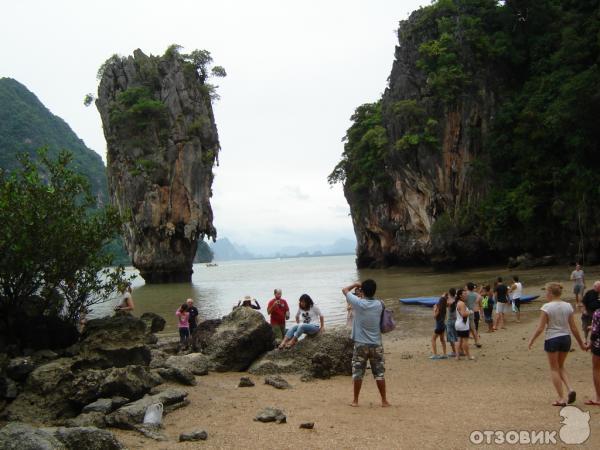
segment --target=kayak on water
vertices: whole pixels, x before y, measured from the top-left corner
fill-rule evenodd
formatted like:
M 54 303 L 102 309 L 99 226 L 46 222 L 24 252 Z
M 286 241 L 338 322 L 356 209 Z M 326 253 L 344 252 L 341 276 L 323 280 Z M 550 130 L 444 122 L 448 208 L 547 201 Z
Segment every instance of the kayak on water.
M 400 298 L 399 301 L 404 304 L 409 305 L 416 305 L 432 307 L 439 301 L 439 297 L 414 297 L 412 298 Z M 532 301 L 538 298 L 538 295 L 526 295 L 521 298 L 521 303 L 527 303 Z

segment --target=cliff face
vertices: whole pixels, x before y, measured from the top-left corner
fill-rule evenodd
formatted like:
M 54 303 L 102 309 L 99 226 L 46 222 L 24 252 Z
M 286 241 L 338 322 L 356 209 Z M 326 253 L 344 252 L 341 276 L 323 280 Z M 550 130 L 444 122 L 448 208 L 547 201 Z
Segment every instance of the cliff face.
M 382 165 L 383 181 L 371 183 L 367 192 L 357 192 L 347 181 L 344 186 L 345 195 L 351 207 L 354 228 L 357 238 L 357 267 L 376 267 L 417 263 L 434 264 L 453 264 L 475 256 L 486 247 L 482 239 L 474 235 L 460 236 L 448 236 L 443 224 L 461 221 L 455 216 L 466 207 L 475 206 L 485 190 L 486 183 L 473 174 L 477 163 L 486 158 L 482 148 L 494 114 L 497 80 L 485 67 L 469 78 L 468 83 L 461 79 L 453 80 L 453 86 L 437 86 L 426 66 L 427 61 L 422 45 L 439 36 L 434 22 L 440 17 L 424 17 L 424 10 L 418 10 L 406 21 L 401 22 L 398 33 L 399 40 L 388 86 L 381 100 L 381 125 L 385 130 L 387 142 Z M 457 49 L 459 59 L 470 57 L 467 47 Z M 452 93 L 449 88 L 460 88 L 459 93 Z M 440 233 L 435 234 L 435 224 L 437 220 Z
M 211 104 L 209 88 L 194 66 L 175 51 L 168 51 L 163 57 L 147 56 L 139 49 L 127 58 L 111 57 L 103 68 L 96 104 L 101 116 L 107 144 L 108 182 L 111 199 L 127 220 L 124 237 L 134 265 L 148 283 L 181 282 L 191 281 L 192 265 L 199 237 L 216 237 L 210 200 L 213 177 L 212 168 L 216 160 L 220 146 Z

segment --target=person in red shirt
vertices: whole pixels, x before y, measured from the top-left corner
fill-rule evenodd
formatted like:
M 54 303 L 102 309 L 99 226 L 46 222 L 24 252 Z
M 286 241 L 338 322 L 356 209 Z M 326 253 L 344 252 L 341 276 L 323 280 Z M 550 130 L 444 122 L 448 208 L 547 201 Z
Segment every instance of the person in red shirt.
M 279 340 L 285 336 L 286 328 L 285 324 L 287 319 L 289 318 L 289 308 L 286 300 L 281 298 L 282 294 L 282 289 L 275 289 L 274 292 L 275 297 L 269 301 L 267 308 L 267 312 L 270 316 L 270 321 L 276 339 Z

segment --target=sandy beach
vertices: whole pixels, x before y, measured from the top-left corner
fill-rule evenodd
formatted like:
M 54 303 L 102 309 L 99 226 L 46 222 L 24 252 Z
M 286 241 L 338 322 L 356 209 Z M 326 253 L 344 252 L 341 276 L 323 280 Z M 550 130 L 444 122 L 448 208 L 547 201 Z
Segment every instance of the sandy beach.
M 567 448 L 557 433 L 561 426 L 560 408 L 551 406 L 556 397 L 543 348 L 543 335 L 539 338 L 532 351 L 527 351 L 527 342 L 537 322 L 541 301 L 523 313 L 521 323 L 516 323 L 511 313 L 506 329 L 492 333 L 482 332 L 482 349 L 471 348 L 477 361 L 430 360 L 430 341 L 425 329 L 422 336 L 401 337 L 398 329 L 384 336 L 388 398 L 393 405 L 389 408 L 381 408 L 377 389 L 369 371 L 365 379 L 358 408 L 351 408 L 352 378 L 339 376 L 331 379 L 302 382 L 299 376 L 284 375 L 294 388 L 287 390 L 279 390 L 264 384 L 264 377 L 250 375 L 257 386 L 249 388 L 237 388 L 238 381 L 245 373 L 214 373 L 198 378 L 198 386 L 187 388 L 191 404 L 164 417 L 164 433 L 170 439 L 164 443 L 150 440 L 133 431 L 115 431 L 117 436 L 129 449 L 254 448 L 266 449 L 297 448 L 474 448 L 482 446 L 469 443 L 472 431 L 556 431 L 557 446 Z M 576 348 L 568 357 L 566 366 L 577 393 L 577 400 L 573 405 L 590 412 L 591 436 L 580 448 L 600 448 L 600 407 L 585 406 L 583 402 L 593 394 L 591 374 L 591 355 Z M 262 423 L 252 420 L 260 410 L 270 406 L 282 409 L 287 415 L 287 424 Z M 208 432 L 208 440 L 198 443 L 177 443 L 179 434 L 202 428 Z M 302 422 L 315 422 L 314 430 L 299 429 Z M 493 444 L 486 447 L 520 448 L 524 445 Z

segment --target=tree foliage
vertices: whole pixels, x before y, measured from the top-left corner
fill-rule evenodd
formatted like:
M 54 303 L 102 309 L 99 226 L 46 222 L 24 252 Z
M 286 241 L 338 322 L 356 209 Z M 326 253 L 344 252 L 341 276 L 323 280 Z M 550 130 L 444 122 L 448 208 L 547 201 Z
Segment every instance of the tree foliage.
M 123 267 L 109 268 L 112 262 L 112 255 L 105 252 L 104 248 L 119 231 L 121 224 L 120 217 L 114 208 L 94 209 L 96 204 L 85 178 L 69 167 L 73 157 L 67 152 L 61 152 L 55 160 L 49 158 L 46 150 L 41 150 L 38 164 L 26 155 L 20 156 L 21 168 L 10 174 L 0 171 L 0 221 L 4 229 L 0 236 L 0 331 L 10 338 L 16 339 L 34 333 L 34 324 L 55 318 L 75 325 L 80 314 L 86 312 L 94 305 L 108 300 L 120 284 L 126 282 Z

